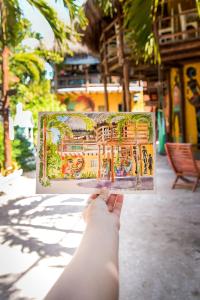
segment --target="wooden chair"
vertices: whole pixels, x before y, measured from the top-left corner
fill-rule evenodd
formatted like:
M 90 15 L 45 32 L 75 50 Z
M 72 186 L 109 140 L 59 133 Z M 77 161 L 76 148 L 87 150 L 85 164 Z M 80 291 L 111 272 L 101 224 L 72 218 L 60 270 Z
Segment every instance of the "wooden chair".
M 176 177 L 173 183 L 172 188 L 173 190 L 176 186 L 187 187 L 192 187 L 192 191 L 193 193 L 196 189 L 200 181 L 200 161 L 195 160 L 193 154 L 192 150 L 192 146 L 191 144 L 183 143 L 167 143 L 166 142 L 165 147 L 169 162 L 173 169 L 176 175 Z M 197 179 L 194 181 L 192 181 L 185 177 L 194 177 Z M 179 179 L 183 181 L 185 183 L 177 183 Z

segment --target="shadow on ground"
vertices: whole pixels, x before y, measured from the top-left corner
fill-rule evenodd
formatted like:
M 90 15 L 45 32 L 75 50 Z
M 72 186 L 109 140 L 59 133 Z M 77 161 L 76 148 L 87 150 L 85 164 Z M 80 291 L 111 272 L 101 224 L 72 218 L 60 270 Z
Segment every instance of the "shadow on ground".
M 15 285 L 20 279 L 37 265 L 42 260 L 46 258 L 52 258 L 59 257 L 63 255 L 68 255 L 72 256 L 76 248 L 75 246 L 68 245 L 67 242 L 63 243 L 62 241 L 67 238 L 68 234 L 82 234 L 83 230 L 81 229 L 72 229 L 80 219 L 84 205 L 84 199 L 73 197 L 60 196 L 56 195 L 50 196 L 40 195 L 25 198 L 21 197 L 9 201 L 0 207 L 0 241 L 2 246 L 13 249 L 17 249 L 18 252 L 25 253 L 33 253 L 35 256 L 34 262 L 30 263 L 26 269 L 19 273 L 10 272 L 9 274 L 5 268 L 5 274 L 1 269 L 0 276 L 0 299 L 13 299 L 24 300 L 28 298 L 16 297 L 18 291 Z M 63 268 L 63 264 L 59 267 Z M 6 259 L 6 253 L 4 255 Z

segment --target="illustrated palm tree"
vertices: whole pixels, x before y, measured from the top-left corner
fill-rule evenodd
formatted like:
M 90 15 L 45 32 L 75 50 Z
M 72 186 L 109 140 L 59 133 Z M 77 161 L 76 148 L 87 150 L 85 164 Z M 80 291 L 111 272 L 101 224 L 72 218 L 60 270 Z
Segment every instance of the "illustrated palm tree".
M 40 142 L 40 162 L 42 165 L 42 176 L 40 176 L 40 180 L 43 185 L 44 185 L 48 182 L 47 173 L 47 135 L 52 133 L 51 132 L 51 128 L 55 128 L 59 130 L 61 143 L 62 145 L 62 141 L 65 136 L 72 137 L 73 137 L 73 132 L 71 128 L 67 123 L 62 120 L 62 118 L 71 117 L 75 118 L 80 119 L 85 122 L 86 130 L 90 131 L 94 130 L 94 126 L 96 125 L 95 121 L 94 121 L 85 115 L 80 113 L 71 113 L 73 114 L 65 113 L 61 114 L 55 113 L 53 114 L 43 114 L 41 117 L 41 126 L 42 134 Z
M 113 118 L 120 117 L 122 118 L 117 121 L 117 129 L 116 127 L 119 142 L 122 142 L 123 136 L 123 129 L 126 125 L 131 123 L 135 125 L 136 131 L 136 188 L 137 190 L 140 186 L 141 162 L 140 164 L 141 157 L 140 159 L 140 153 L 139 144 L 137 138 L 137 125 L 140 123 L 146 123 L 148 126 L 148 141 L 149 143 L 153 143 L 153 123 L 152 116 L 151 114 L 139 113 L 135 114 L 129 113 L 124 114 L 122 113 L 114 113 L 116 114 L 112 114 L 107 118 L 107 122 L 111 124 L 113 119 Z
M 2 109 L 4 133 L 4 167 L 6 168 L 11 166 L 11 143 L 9 137 L 9 109 L 10 105 L 9 101 L 9 97 L 11 93 L 10 88 L 10 65 L 9 65 L 12 55 L 12 49 L 21 43 L 25 36 L 24 34 L 27 23 L 23 16 L 20 6 L 20 2 L 17 0 L 0 0 L 0 49 L 2 58 L 1 61 L 2 95 L 1 94 L 2 102 Z M 74 35 L 71 28 L 63 23 L 59 18 L 55 10 L 50 6 L 46 0 L 25 0 L 31 5 L 38 9 L 48 22 L 61 49 L 65 49 L 68 41 L 71 34 Z M 70 17 L 77 18 L 80 12 L 82 20 L 83 18 L 82 11 L 79 9 L 74 0 L 63 0 L 64 5 L 68 8 Z M 24 68 L 31 70 L 32 75 L 37 73 L 36 69 L 36 59 L 33 63 L 33 58 L 29 61 L 27 53 L 26 57 L 16 56 L 16 63 L 19 64 L 20 62 L 24 64 Z

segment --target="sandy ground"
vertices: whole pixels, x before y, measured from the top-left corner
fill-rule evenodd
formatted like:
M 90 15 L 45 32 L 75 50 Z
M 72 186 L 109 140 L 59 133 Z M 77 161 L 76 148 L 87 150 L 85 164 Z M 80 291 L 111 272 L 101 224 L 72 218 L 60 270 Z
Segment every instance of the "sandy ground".
M 191 300 L 200 299 L 200 187 L 194 194 L 189 190 L 171 190 L 171 186 L 174 176 L 167 164 L 165 157 L 158 157 L 157 192 L 153 194 L 126 195 L 121 218 L 119 259 L 120 267 L 120 300 Z M 30 173 L 18 178 L 13 184 L 3 187 L 6 194 L 0 197 L 0 300 L 18 300 L 43 299 L 46 294 L 70 260 L 80 242 L 84 228 L 81 213 L 84 207 L 87 195 L 36 195 L 34 173 Z

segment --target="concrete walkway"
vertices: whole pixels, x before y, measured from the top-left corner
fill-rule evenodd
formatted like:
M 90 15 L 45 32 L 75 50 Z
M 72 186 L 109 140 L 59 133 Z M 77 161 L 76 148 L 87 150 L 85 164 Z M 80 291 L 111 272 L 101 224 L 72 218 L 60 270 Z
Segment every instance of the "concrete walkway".
M 138 194 L 126 196 L 121 219 L 120 242 L 120 300 L 181 300 L 200 299 L 200 187 L 195 194 L 188 190 L 171 190 L 171 183 L 174 177 L 167 164 L 165 157 L 158 157 L 157 192 L 154 194 Z M 71 258 L 80 241 L 84 227 L 81 217 L 81 213 L 85 205 L 86 195 L 34 195 L 35 185 L 34 174 L 28 174 L 29 177 L 24 176 L 15 181 L 14 185 L 6 187 L 6 195 L 0 196 L 0 300 L 19 300 L 42 299 L 59 276 Z

